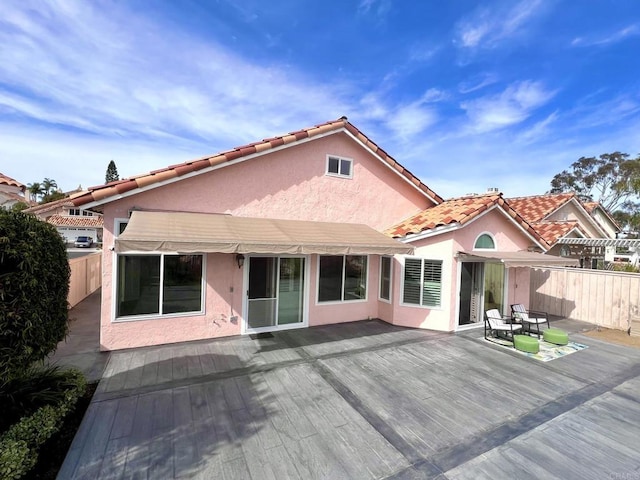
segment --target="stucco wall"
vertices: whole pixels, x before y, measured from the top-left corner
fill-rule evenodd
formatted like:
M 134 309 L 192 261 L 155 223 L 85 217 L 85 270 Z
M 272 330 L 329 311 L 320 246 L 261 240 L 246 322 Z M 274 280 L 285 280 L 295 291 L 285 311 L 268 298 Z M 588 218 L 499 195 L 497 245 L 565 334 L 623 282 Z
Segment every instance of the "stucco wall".
M 556 221 L 563 221 L 572 220 L 577 221 L 590 237 L 597 238 L 601 237 L 602 233 L 594 226 L 592 222 L 595 222 L 584 210 L 580 208 L 573 202 L 568 202 L 555 212 L 548 216 L 547 220 Z
M 115 219 L 126 219 L 133 208 L 221 213 L 246 216 L 338 222 L 363 223 L 381 230 L 432 204 L 424 196 L 345 134 L 341 133 L 285 149 L 112 202 L 104 207 L 103 263 L 104 279 L 101 320 L 103 349 L 114 349 L 240 334 L 243 317 L 243 272 L 238 269 L 234 255 L 207 254 L 206 306 L 204 315 L 113 322 L 113 262 L 117 256 L 109 250 L 114 244 Z M 317 304 L 317 255 L 309 258 L 309 295 L 307 299 L 309 326 L 378 317 L 378 256 L 369 256 L 368 296 L 366 302 L 347 302 L 332 304 Z M 325 175 L 327 154 L 353 159 L 353 179 L 338 178 Z M 231 323 L 231 316 L 238 316 L 237 323 Z
M 485 232 L 491 234 L 496 242 L 496 250 L 505 252 L 525 250 L 532 244 L 532 240 L 528 237 L 503 214 L 498 209 L 494 209 L 458 230 L 418 241 L 413 244 L 416 248 L 416 256 L 443 261 L 442 294 L 442 307 L 430 309 L 425 307 L 400 305 L 402 277 L 404 258 L 398 257 L 400 261 L 393 274 L 399 279 L 394 286 L 394 298 L 399 300 L 394 303 L 393 323 L 398 325 L 446 331 L 456 330 L 459 298 L 460 263 L 455 257 L 459 251 L 472 252 L 477 237 Z M 508 313 L 510 303 L 523 303 L 528 306 L 529 288 L 529 268 L 524 268 L 506 269 L 507 295 L 505 307 Z

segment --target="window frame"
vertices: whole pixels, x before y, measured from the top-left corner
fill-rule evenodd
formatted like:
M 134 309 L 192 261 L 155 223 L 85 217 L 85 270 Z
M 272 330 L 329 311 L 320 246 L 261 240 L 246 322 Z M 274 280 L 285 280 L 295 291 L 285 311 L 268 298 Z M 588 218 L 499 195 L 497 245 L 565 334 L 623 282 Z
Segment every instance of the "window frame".
M 489 232 L 481 232 L 475 239 L 473 245 L 473 250 L 475 251 L 479 250 L 480 251 L 496 251 L 497 249 L 497 243 L 495 238 L 494 235 Z M 489 237 L 493 243 L 493 248 L 477 247 L 477 245 L 478 241 L 484 236 Z
M 325 175 L 338 178 L 353 179 L 353 172 L 354 164 L 353 159 L 336 155 L 327 154 L 326 159 L 326 166 Z M 331 158 L 332 159 L 338 159 L 338 172 L 331 172 L 329 168 Z M 342 162 L 348 162 L 349 166 L 349 173 L 348 175 L 341 173 L 342 168 Z
M 445 308 L 443 304 L 444 268 L 444 261 L 440 259 L 429 258 L 413 256 L 405 256 L 402 266 L 402 278 L 400 283 L 401 289 L 399 302 L 401 306 L 430 309 L 431 310 L 442 310 Z M 436 263 L 440 263 L 440 286 L 439 305 L 425 305 L 423 296 L 424 294 L 424 270 L 426 262 Z M 408 260 L 417 260 L 421 261 L 420 268 L 420 303 L 417 304 L 405 302 L 404 295 L 405 290 L 406 262 Z
M 378 300 L 382 301 L 386 303 L 392 303 L 393 277 L 393 256 L 381 255 L 379 262 L 379 279 Z M 389 262 L 388 293 L 388 298 L 384 298 L 382 295 L 383 285 L 383 260 L 387 259 Z
M 316 283 L 316 305 L 335 305 L 357 303 L 363 303 L 368 301 L 369 293 L 369 276 L 370 272 L 369 267 L 369 255 L 331 255 L 317 254 Z M 341 296 L 341 300 L 334 300 L 322 301 L 319 299 L 320 295 L 320 263 L 322 257 L 338 257 L 342 258 Z M 364 298 L 358 299 L 344 299 L 345 295 L 346 256 L 359 257 L 364 257 L 366 270 L 365 281 L 365 293 Z
M 195 253 L 183 254 L 176 252 L 142 252 L 134 251 L 120 254 L 114 252 L 113 261 L 113 273 L 112 278 L 116 279 L 112 283 L 112 323 L 146 320 L 150 320 L 186 317 L 201 316 L 206 314 L 206 295 L 207 255 L 204 253 Z M 160 257 L 160 279 L 158 299 L 159 305 L 159 313 L 121 316 L 117 316 L 118 300 L 119 258 L 125 256 L 151 256 Z M 179 256 L 181 255 L 190 255 L 202 257 L 202 272 L 200 285 L 201 291 L 201 295 L 200 310 L 196 311 L 182 312 L 163 314 L 162 310 L 164 290 L 164 256 Z

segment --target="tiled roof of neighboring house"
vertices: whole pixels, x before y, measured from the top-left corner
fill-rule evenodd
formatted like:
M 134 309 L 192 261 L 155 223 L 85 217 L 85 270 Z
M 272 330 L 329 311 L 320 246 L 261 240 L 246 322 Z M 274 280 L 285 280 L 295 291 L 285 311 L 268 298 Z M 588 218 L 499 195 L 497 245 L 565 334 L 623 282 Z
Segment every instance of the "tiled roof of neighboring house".
M 597 202 L 583 202 L 583 206 L 592 216 L 597 207 L 606 215 L 615 227 L 619 230 L 621 230 L 621 228 L 617 221 L 603 205 L 596 201 Z
M 509 198 L 508 201 L 510 206 L 514 209 L 525 219 L 530 223 L 540 221 L 569 201 L 577 196 L 573 193 L 563 193 L 561 194 L 552 194 L 523 197 Z
M 584 229 L 580 227 L 580 223 L 574 220 L 562 221 L 549 221 L 545 220 L 548 216 L 569 202 L 574 201 L 579 205 L 583 207 L 590 221 L 601 230 L 601 228 L 595 220 L 591 217 L 591 213 L 599 204 L 595 202 L 582 203 L 575 193 L 562 193 L 558 194 L 549 194 L 525 197 L 509 198 L 508 202 L 516 211 L 536 229 L 549 245 L 554 245 L 557 241 L 568 233 L 577 226 L 581 232 L 587 236 Z
M 591 214 L 596 208 L 600 206 L 599 202 L 583 202 L 583 205 L 586 210 Z
M 12 178 L 0 173 L 0 184 L 6 184 L 4 185 L 14 186 L 20 188 L 23 192 L 26 188 L 25 185 L 24 185 Z
M 77 207 L 88 203 L 108 201 L 109 197 L 116 197 L 131 191 L 167 181 L 208 168 L 213 167 L 245 157 L 269 151 L 282 146 L 296 143 L 296 142 L 343 129 L 347 131 L 401 175 L 405 177 L 419 189 L 436 203 L 442 202 L 442 198 L 434 192 L 348 121 L 345 116 L 339 119 L 290 133 L 286 135 L 271 138 L 239 147 L 214 155 L 174 165 L 145 174 L 97 186 L 90 187 L 88 191 L 74 198 L 73 202 Z
M 64 198 L 62 199 L 34 206 L 24 210 L 27 213 L 31 213 L 35 215 L 43 214 L 57 209 L 61 209 L 66 206 L 73 207 L 73 201 L 69 198 Z
M 447 200 L 440 204 L 425 210 L 386 230 L 386 234 L 396 238 L 403 237 L 412 234 L 418 234 L 438 227 L 456 224 L 463 225 L 495 206 L 500 206 L 517 223 L 533 237 L 546 247 L 546 243 L 536 230 L 520 216 L 498 192 L 487 194 L 466 196 Z
M 542 221 L 540 222 L 534 222 L 532 225 L 544 240 L 550 245 L 555 244 L 559 239 L 563 237 L 574 229 L 578 229 L 582 234 L 586 236 L 584 232 L 577 221 L 560 221 L 556 222 L 552 221 Z
M 71 216 L 53 215 L 47 219 L 47 222 L 57 227 L 74 227 L 97 228 L 103 228 L 103 216 Z

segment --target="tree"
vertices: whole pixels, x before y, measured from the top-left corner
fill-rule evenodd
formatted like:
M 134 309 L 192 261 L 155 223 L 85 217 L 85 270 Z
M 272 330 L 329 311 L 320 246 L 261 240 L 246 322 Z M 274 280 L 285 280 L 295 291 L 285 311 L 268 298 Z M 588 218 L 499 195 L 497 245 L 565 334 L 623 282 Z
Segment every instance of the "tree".
M 43 188 L 41 183 L 39 182 L 33 182 L 35 183 L 28 184 L 27 187 L 30 193 L 30 197 L 33 202 L 37 202 L 38 201 L 38 197 L 43 194 Z
M 119 177 L 117 169 L 115 162 L 111 160 L 108 165 L 106 172 L 105 179 L 105 183 L 110 183 L 110 182 L 119 180 Z
M 572 164 L 571 168 L 555 175 L 551 182 L 551 193 L 574 192 L 582 198 L 599 202 L 607 211 L 614 211 L 630 198 L 640 193 L 640 157 L 633 159 L 629 159 L 629 154 L 617 152 L 602 154 L 598 157 L 582 157 Z
M 27 203 L 23 202 L 16 202 L 11 206 L 11 210 L 15 212 L 20 212 L 25 209 L 29 207 L 29 206 Z
M 47 178 L 44 178 L 44 179 L 42 183 L 43 194 L 46 196 L 50 195 L 51 191 L 57 188 L 58 186 L 55 180 Z
M 54 191 L 50 193 L 43 196 L 40 203 L 43 204 L 51 202 L 62 199 L 67 197 L 67 195 L 66 195 L 60 191 Z
M 0 210 L 0 382 L 20 375 L 35 362 L 42 361 L 66 335 L 68 330 L 68 297 L 70 270 L 65 246 L 55 227 L 32 216 L 22 213 Z

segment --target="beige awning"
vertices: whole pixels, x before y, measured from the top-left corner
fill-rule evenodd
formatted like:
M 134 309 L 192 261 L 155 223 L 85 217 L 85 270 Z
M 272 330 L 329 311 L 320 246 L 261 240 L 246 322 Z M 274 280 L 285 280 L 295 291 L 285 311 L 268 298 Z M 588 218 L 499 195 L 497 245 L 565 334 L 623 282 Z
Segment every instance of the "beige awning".
M 124 232 L 116 239 L 115 248 L 117 252 L 151 251 L 189 253 L 199 253 L 218 252 L 222 253 L 295 254 L 375 254 L 388 255 L 413 253 L 413 248 L 389 237 L 365 225 L 355 224 L 287 220 L 240 217 L 218 214 L 174 212 L 134 211 Z
M 579 259 L 574 259 L 539 253 L 524 251 L 509 252 L 491 251 L 481 252 L 475 251 L 473 252 L 458 252 L 458 259 L 471 262 L 478 261 L 502 263 L 507 267 L 526 267 L 549 266 L 579 266 Z

